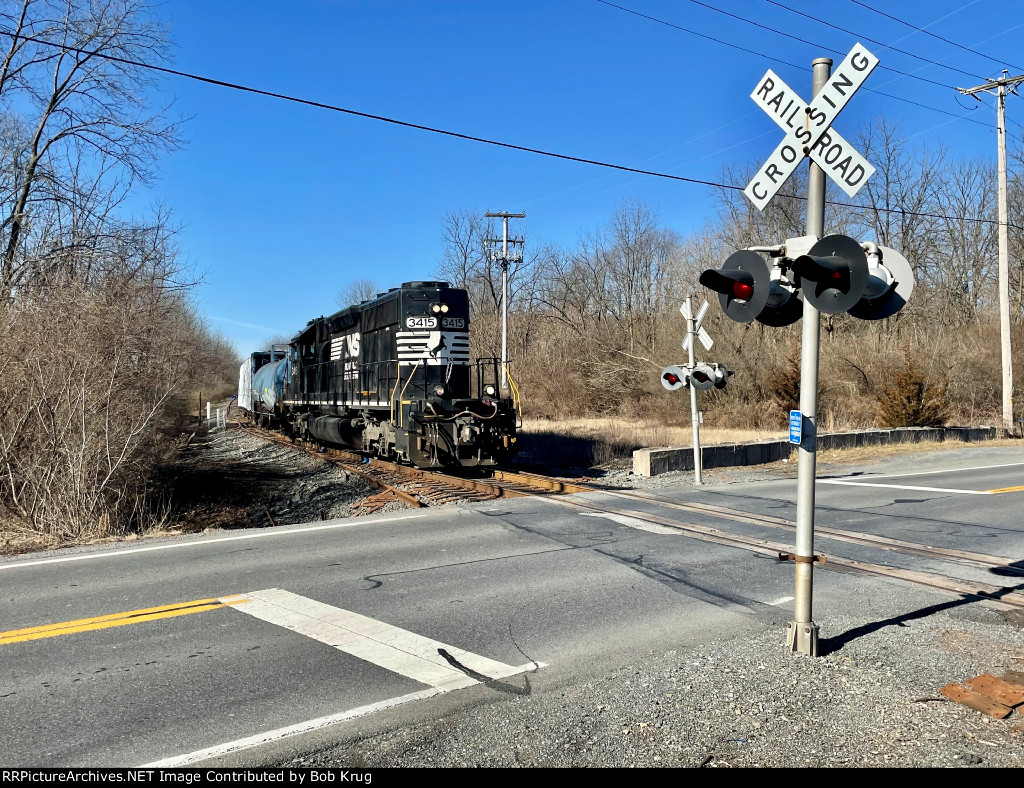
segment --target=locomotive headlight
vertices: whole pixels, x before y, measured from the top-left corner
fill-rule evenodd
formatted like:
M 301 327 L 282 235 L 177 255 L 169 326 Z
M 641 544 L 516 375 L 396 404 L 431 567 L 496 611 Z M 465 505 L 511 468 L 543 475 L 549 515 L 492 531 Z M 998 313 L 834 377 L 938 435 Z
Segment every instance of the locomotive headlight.
M 446 313 L 450 310 L 447 304 L 441 304 L 440 307 L 441 312 Z
M 442 309 L 441 305 L 437 304 L 433 304 L 432 306 L 431 304 L 431 311 L 435 313 L 439 313 Z
M 447 393 L 445 385 L 436 385 L 433 390 L 435 395 L 439 397 L 444 397 Z
M 489 384 L 484 387 L 484 394 L 491 397 L 495 396 L 497 392 L 495 386 Z

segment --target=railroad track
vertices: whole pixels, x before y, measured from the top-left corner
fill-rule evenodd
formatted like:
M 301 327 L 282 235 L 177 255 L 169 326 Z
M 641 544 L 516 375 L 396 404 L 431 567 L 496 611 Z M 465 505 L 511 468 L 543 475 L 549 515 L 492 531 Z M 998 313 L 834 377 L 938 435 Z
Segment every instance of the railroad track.
M 361 477 L 410 506 L 420 507 L 464 500 L 483 500 L 529 496 L 549 496 L 552 502 L 581 511 L 624 517 L 670 532 L 705 541 L 730 546 L 779 559 L 791 553 L 791 544 L 734 533 L 723 529 L 596 500 L 563 497 L 575 493 L 598 492 L 618 500 L 649 504 L 726 521 L 733 521 L 790 532 L 795 531 L 795 523 L 781 518 L 695 502 L 682 502 L 637 490 L 601 490 L 538 474 L 496 469 L 487 480 L 471 479 L 407 467 L 345 451 L 315 448 L 251 426 L 242 425 L 246 430 L 265 439 L 309 453 Z M 989 603 L 1002 610 L 1024 609 L 1024 581 L 1013 586 L 999 586 L 938 573 L 907 569 L 891 565 L 856 560 L 819 552 L 819 569 L 893 579 Z M 814 531 L 819 539 L 853 544 L 996 571 L 1024 579 L 1024 568 L 1010 558 L 939 547 L 819 525 Z
M 375 458 L 368 458 L 354 452 L 336 449 L 326 449 L 310 444 L 294 441 L 278 434 L 239 420 L 239 427 L 258 437 L 309 454 L 361 478 L 410 507 L 440 505 L 461 501 L 479 501 L 523 496 L 568 494 L 593 491 L 587 487 L 563 480 L 532 473 L 496 469 L 485 479 L 468 478 L 435 471 L 427 471 Z M 376 496 L 371 506 L 387 503 L 386 498 Z

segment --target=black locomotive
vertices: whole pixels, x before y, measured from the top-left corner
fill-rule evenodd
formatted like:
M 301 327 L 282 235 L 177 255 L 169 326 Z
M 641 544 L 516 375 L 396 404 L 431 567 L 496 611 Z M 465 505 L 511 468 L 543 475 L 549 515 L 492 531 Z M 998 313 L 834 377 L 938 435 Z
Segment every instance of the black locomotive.
M 311 321 L 289 344 L 250 356 L 241 366 L 238 405 L 266 426 L 276 427 L 295 437 L 323 444 L 347 447 L 384 457 L 407 461 L 421 468 L 497 465 L 515 450 L 519 392 L 505 369 L 511 396 L 503 397 L 499 387 L 501 360 L 494 358 L 471 359 L 469 346 L 470 326 L 467 292 L 440 281 L 408 282 L 376 298 Z

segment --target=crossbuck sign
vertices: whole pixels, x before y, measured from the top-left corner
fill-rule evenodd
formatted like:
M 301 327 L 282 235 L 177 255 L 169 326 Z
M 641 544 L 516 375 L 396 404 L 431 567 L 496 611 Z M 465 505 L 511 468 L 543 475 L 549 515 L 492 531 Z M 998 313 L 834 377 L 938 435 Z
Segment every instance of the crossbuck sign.
M 807 105 L 770 68 L 750 96 L 787 134 L 743 192 L 757 208 L 762 211 L 796 169 L 804 157 L 808 156 L 830 176 L 851 198 L 875 171 L 874 167 L 842 137 L 830 128 L 831 124 L 878 63 L 879 59 L 858 43 L 852 49 L 811 102 Z
M 681 313 L 687 321 L 694 320 L 694 331 L 697 337 L 706 350 L 710 350 L 713 344 L 713 340 L 701 324 L 703 319 L 709 308 L 709 303 L 704 301 L 695 318 L 692 317 L 688 303 L 684 302 L 680 309 Z M 682 342 L 682 348 L 689 351 L 690 341 L 690 335 L 689 332 Z

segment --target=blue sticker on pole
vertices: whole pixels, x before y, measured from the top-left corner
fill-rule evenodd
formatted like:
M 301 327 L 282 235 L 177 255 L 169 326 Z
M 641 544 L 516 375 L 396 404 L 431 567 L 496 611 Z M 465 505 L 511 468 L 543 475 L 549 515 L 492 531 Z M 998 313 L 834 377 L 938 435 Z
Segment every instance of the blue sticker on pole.
M 799 410 L 791 410 L 789 416 L 789 442 L 798 445 L 802 442 L 802 423 L 803 419 L 802 414 Z

